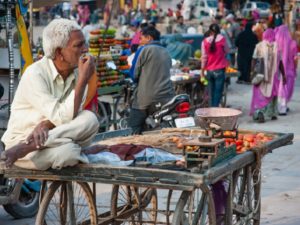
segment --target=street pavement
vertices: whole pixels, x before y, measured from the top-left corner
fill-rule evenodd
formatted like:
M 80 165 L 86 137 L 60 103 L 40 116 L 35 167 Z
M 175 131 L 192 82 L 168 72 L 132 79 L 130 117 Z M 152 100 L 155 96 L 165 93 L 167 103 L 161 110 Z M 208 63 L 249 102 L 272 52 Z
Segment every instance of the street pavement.
M 293 144 L 274 150 L 272 154 L 269 154 L 264 157 L 262 167 L 262 194 L 261 225 L 300 225 L 300 151 L 300 101 L 300 80 L 297 81 L 293 98 L 289 106 L 290 110 L 289 115 L 280 117 L 275 121 L 267 121 L 262 124 L 254 123 L 249 115 L 248 116 L 252 92 L 252 88 L 250 85 L 236 84 L 234 77 L 228 91 L 228 106 L 240 109 L 244 112 L 239 121 L 239 127 L 244 129 L 294 133 L 294 140 Z M 29 225 L 34 224 L 34 218 L 28 219 L 15 220 L 3 210 L 0 205 L 0 225 Z M 99 193 L 103 192 L 103 188 L 97 190 Z

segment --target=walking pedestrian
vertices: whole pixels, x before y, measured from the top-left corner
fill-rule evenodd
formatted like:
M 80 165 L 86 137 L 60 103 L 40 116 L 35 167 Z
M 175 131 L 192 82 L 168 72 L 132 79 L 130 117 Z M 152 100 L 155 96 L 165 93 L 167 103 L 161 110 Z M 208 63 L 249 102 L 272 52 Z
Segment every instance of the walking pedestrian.
M 284 72 L 282 62 L 280 59 L 277 42 L 275 44 L 275 33 L 273 29 L 269 28 L 263 34 L 263 41 L 257 44 L 253 56 L 253 60 L 252 67 L 254 67 L 256 60 L 263 59 L 264 67 L 264 76 L 263 81 L 259 84 L 253 86 L 253 92 L 250 111 L 250 115 L 252 115 L 254 121 L 261 123 L 265 122 L 266 118 L 273 120 L 277 119 L 277 100 L 279 81 L 279 69 L 283 75 L 283 80 L 285 80 Z
M 286 115 L 289 110 L 287 103 L 291 100 L 294 90 L 295 83 L 297 72 L 296 74 L 297 64 L 297 45 L 296 41 L 292 39 L 288 27 L 285 25 L 281 25 L 278 29 L 275 36 L 275 40 L 281 53 L 281 56 L 286 76 L 286 83 L 283 82 L 283 80 L 280 80 L 278 94 L 278 105 L 279 115 Z
M 238 65 L 238 70 L 239 70 L 241 74 L 237 81 L 237 83 L 243 83 L 250 84 L 250 75 L 252 58 L 255 47 L 258 42 L 258 40 L 257 36 L 253 33 L 252 29 L 253 23 L 249 21 L 246 25 L 245 30 L 240 33 L 237 38 L 235 42 L 235 44 L 238 49 L 237 61 Z
M 174 33 L 181 33 L 179 34 L 187 33 L 187 27 L 184 23 L 184 19 L 183 16 L 179 16 L 177 20 L 177 23 L 174 29 Z
M 226 41 L 225 37 L 220 34 L 220 27 L 216 24 L 211 24 L 209 28 L 209 37 L 205 38 L 202 43 L 201 50 L 202 54 L 201 61 L 202 68 L 202 72 L 201 76 L 203 77 L 205 76 L 204 71 L 205 69 L 207 71 L 208 87 L 210 99 L 209 97 L 209 105 L 212 107 L 218 107 L 220 103 L 222 96 L 224 86 L 225 78 L 225 69 L 228 65 L 228 62 L 226 58 L 226 55 L 229 51 Z

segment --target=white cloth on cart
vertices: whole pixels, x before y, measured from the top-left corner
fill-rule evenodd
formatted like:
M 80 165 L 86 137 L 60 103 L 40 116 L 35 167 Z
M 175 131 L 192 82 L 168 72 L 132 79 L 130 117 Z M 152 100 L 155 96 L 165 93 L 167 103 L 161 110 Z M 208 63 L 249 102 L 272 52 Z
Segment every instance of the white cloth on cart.
M 175 155 L 160 149 L 152 148 L 145 148 L 145 149 L 134 155 L 135 160 L 137 161 L 141 161 L 148 162 L 152 164 L 155 164 L 170 161 L 175 161 L 182 160 L 182 156 Z M 100 153 L 87 155 L 88 159 L 89 159 L 89 163 L 98 163 L 110 165 L 121 166 L 127 166 L 133 163 L 133 160 L 129 160 L 125 161 L 120 158 L 117 154 L 109 152 L 98 152 Z

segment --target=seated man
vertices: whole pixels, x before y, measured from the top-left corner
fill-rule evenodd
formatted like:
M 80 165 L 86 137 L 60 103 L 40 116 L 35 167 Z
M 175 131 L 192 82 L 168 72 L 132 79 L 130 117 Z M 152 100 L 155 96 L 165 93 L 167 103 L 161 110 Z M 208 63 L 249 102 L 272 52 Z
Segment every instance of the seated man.
M 144 124 L 147 117 L 151 112 L 151 108 L 157 103 L 159 102 L 163 104 L 170 100 L 175 94 L 172 83 L 170 79 L 171 58 L 167 50 L 159 44 L 160 34 L 154 27 L 148 26 L 142 30 L 142 33 L 140 41 L 141 46 L 136 53 L 133 62 L 131 71 L 137 83 L 137 87 L 134 93 L 134 97 L 129 118 L 129 125 L 135 134 L 140 134 L 143 130 Z
M 2 138 L 6 151 L 1 154 L 1 158 L 5 161 L 6 166 L 8 167 L 14 164 L 20 167 L 31 169 L 45 170 L 51 167 L 57 169 L 67 166 L 71 166 L 80 162 L 87 163 L 88 159 L 82 152 L 89 144 L 98 130 L 98 121 L 96 116 L 93 112 L 82 109 L 86 93 L 87 84 L 95 69 L 93 58 L 89 56 L 84 57 L 80 57 L 87 52 L 84 36 L 76 22 L 65 19 L 55 19 L 44 29 L 43 36 L 43 49 L 45 53 L 44 57 L 27 68 L 21 79 L 12 104 L 10 117 L 7 129 Z

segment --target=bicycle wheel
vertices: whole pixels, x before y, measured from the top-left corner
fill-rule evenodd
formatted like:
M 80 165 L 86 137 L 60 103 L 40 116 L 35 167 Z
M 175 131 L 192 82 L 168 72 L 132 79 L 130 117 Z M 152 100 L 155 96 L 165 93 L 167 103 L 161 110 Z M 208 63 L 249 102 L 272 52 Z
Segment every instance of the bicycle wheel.
M 114 125 L 114 129 L 116 130 L 120 129 L 124 129 L 128 128 L 128 120 L 130 112 L 130 107 L 125 103 L 124 98 L 125 97 L 121 96 L 117 98 L 114 104 L 113 117 Z
M 46 225 L 75 224 L 86 224 L 97 225 L 97 211 L 89 185 L 87 183 L 79 182 L 73 182 L 53 181 L 47 189 L 40 205 L 36 220 L 36 225 L 41 225 L 48 224 Z
M 258 225 L 260 222 L 260 199 L 261 177 L 260 170 L 254 169 L 250 166 L 247 167 L 235 172 L 233 179 L 233 200 L 232 225 L 239 224 L 244 225 Z
M 151 224 L 155 225 L 157 217 L 157 194 L 156 189 L 148 188 L 136 187 L 120 185 L 114 185 L 112 193 L 111 214 L 115 219 L 115 224 Z
M 99 101 L 98 102 L 98 114 L 99 128 L 99 132 L 104 132 L 109 130 L 110 124 L 110 113 L 108 111 L 108 107 L 111 107 L 108 105 L 106 105 L 110 103 L 106 103 Z
M 191 192 L 187 191 L 183 191 L 179 199 L 175 209 L 172 221 L 172 225 L 202 225 L 215 224 L 215 214 L 214 205 L 212 197 L 207 194 L 202 193 L 198 188 L 197 190 Z
M 201 83 L 197 82 L 193 88 L 192 92 L 192 96 L 191 96 L 193 104 L 194 104 L 194 108 L 201 108 L 208 107 L 209 103 L 209 96 L 207 87 Z

